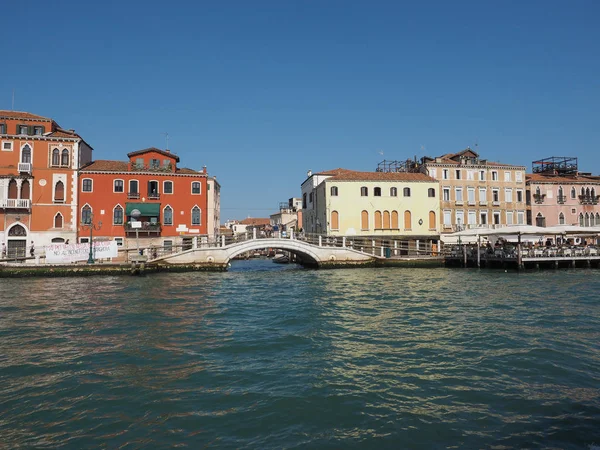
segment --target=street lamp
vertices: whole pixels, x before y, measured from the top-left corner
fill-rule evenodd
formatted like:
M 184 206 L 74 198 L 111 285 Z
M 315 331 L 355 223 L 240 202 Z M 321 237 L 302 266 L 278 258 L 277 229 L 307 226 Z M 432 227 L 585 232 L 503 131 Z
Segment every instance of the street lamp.
M 102 222 L 100 221 L 96 224 L 93 223 L 93 213 L 90 213 L 90 216 L 89 223 L 85 224 L 87 223 L 82 224 L 82 227 L 88 227 L 90 228 L 89 251 L 89 255 L 87 263 L 90 264 L 94 264 L 95 262 L 93 256 L 93 231 L 96 230 L 100 230 L 102 225 Z
M 141 217 L 141 212 L 137 209 L 133 209 L 130 214 L 130 215 L 134 220 L 131 221 L 131 226 L 135 229 L 136 237 L 136 243 L 138 256 L 140 255 L 139 242 L 139 229 L 141 225 L 141 223 L 137 220 Z

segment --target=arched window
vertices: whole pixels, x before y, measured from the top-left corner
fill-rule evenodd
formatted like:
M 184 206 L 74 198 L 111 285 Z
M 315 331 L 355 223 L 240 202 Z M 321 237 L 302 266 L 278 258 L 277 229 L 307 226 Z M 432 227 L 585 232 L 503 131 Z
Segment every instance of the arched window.
M 390 229 L 390 215 L 389 211 L 384 211 L 383 214 L 383 228 L 386 229 Z
M 409 187 L 405 187 L 403 190 L 403 196 L 406 197 L 410 197 L 411 195 L 411 191 Z
M 368 230 L 369 228 L 369 221 L 368 212 L 365 210 L 364 209 L 361 213 L 361 229 L 364 230 Z
M 592 186 L 591 191 L 591 195 L 592 199 L 595 199 L 596 196 L 595 191 L 595 190 Z
M 28 180 L 24 180 L 21 185 L 21 199 L 30 199 L 30 184 Z
M 375 211 L 374 217 L 375 219 L 375 229 L 381 229 L 382 227 L 382 216 L 380 211 Z
M 59 166 L 60 162 L 60 153 L 58 148 L 54 148 L 52 152 L 52 166 Z
M 397 197 L 397 188 L 395 187 L 391 187 L 390 190 L 390 196 L 393 197 Z
M 391 228 L 394 229 L 399 229 L 399 217 L 398 212 L 394 210 L 391 215 Z
M 368 188 L 364 186 L 362 187 L 361 188 L 361 196 L 368 196 Z
M 69 152 L 67 149 L 63 149 L 62 151 L 61 158 L 61 165 L 64 166 L 69 166 Z
M 192 194 L 201 194 L 201 183 L 199 182 L 193 182 L 191 183 L 192 189 Z
M 173 223 L 173 210 L 170 206 L 166 206 L 163 211 L 163 221 L 164 225 L 172 225 Z
M 124 218 L 124 214 L 123 208 L 119 205 L 118 205 L 114 208 L 113 213 L 113 224 L 118 225 L 122 225 L 124 221 L 123 216 Z
M 581 195 L 584 196 L 585 196 L 585 189 L 583 186 L 581 189 Z
M 600 225 L 600 213 L 596 213 L 595 219 L 596 225 Z
M 18 188 L 16 180 L 12 179 L 11 179 L 8 186 L 8 199 L 17 199 L 18 197 Z
M 381 188 L 379 187 L 375 187 L 374 190 L 374 196 L 381 196 Z
M 405 230 L 410 230 L 412 229 L 411 218 L 411 212 L 408 210 L 407 209 L 404 213 L 404 226 Z
M 559 215 L 559 223 L 560 225 L 564 225 L 565 223 L 565 218 L 563 213 L 561 212 Z
M 62 181 L 57 181 L 55 188 L 54 201 L 57 202 L 64 202 L 65 200 L 65 194 L 64 185 Z
M 593 227 L 596 225 L 595 222 L 594 213 L 590 213 L 590 226 Z
M 194 206 L 192 209 L 192 225 L 200 225 L 201 223 L 201 211 L 199 207 L 198 206 Z
M 331 229 L 334 230 L 339 230 L 339 215 L 337 211 L 332 211 L 331 216 Z
M 559 200 L 562 199 L 563 195 L 563 189 L 561 185 L 558 189 L 558 196 Z
M 435 197 L 435 189 L 433 188 L 429 188 L 428 191 L 428 197 L 433 198 Z
M 590 226 L 590 220 L 589 215 L 587 212 L 585 215 L 585 226 L 588 227 Z
M 545 227 L 545 217 L 540 213 L 538 213 L 536 217 L 536 226 L 543 227 Z
M 338 196 L 338 190 L 337 186 L 331 186 L 330 192 L 331 194 L 331 196 Z
M 31 147 L 27 144 L 22 148 L 21 161 L 23 163 L 31 163 Z
M 84 224 L 90 224 L 91 222 L 91 217 L 92 211 L 90 205 L 86 205 L 82 208 L 81 213 L 81 223 Z
M 15 225 L 9 230 L 8 235 L 10 237 L 20 237 L 27 236 L 27 232 L 25 228 L 21 225 Z
M 576 199 L 577 197 L 576 191 L 575 187 L 572 187 L 571 192 L 571 199 Z
M 586 188 L 586 197 L 590 197 L 590 189 L 588 188 Z
M 54 218 L 54 228 L 58 228 L 59 229 L 63 227 L 63 216 L 59 213 L 57 213 Z
M 429 214 L 429 230 L 434 230 L 437 228 L 436 219 L 436 215 L 434 211 L 430 211 Z
M 579 225 L 583 227 L 584 225 L 584 218 L 583 213 L 580 213 L 579 216 Z
M 541 195 L 541 191 L 540 187 L 536 187 L 536 192 L 535 190 L 536 196 L 540 197 L 539 196 Z

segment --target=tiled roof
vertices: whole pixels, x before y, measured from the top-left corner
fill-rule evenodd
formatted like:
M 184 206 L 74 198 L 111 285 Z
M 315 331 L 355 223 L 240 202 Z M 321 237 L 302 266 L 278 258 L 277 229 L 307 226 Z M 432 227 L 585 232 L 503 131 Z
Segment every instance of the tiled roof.
M 81 169 L 83 171 L 91 171 L 124 172 L 128 172 L 129 163 L 127 162 L 107 160 L 96 160 Z
M 594 176 L 583 176 L 571 175 L 567 176 L 532 173 L 533 174 L 526 174 L 526 181 L 529 182 L 552 183 L 558 184 L 563 183 L 600 183 L 600 177 Z
M 81 169 L 82 171 L 89 172 L 129 172 L 129 162 L 109 160 L 96 160 Z M 204 173 L 187 168 L 177 168 L 174 174 L 191 175 L 204 175 Z M 167 175 L 171 172 L 157 172 Z
M 264 225 L 269 225 L 270 223 L 270 219 L 268 218 L 247 218 L 243 220 L 239 223 L 246 225 L 253 225 L 257 226 Z
M 75 139 L 80 138 L 81 138 L 78 134 L 73 131 L 69 130 L 65 130 L 60 128 L 56 129 L 58 130 L 45 134 L 46 137 L 69 138 Z
M 26 112 L 14 111 L 4 110 L 0 110 L 0 119 L 33 119 L 38 120 L 51 121 L 52 119 L 45 117 L 33 114 Z
M 175 154 L 167 150 L 163 150 L 158 148 L 152 147 L 144 149 L 143 149 L 131 152 L 126 155 L 130 158 L 133 156 L 135 156 L 143 154 L 150 152 L 155 152 L 163 155 L 169 157 L 174 158 L 176 162 L 180 161 L 179 157 Z
M 329 171 L 321 172 L 320 175 L 333 175 L 327 181 L 406 181 L 429 182 L 436 182 L 436 180 L 423 173 L 401 172 L 365 172 L 353 171 L 345 169 L 336 169 Z

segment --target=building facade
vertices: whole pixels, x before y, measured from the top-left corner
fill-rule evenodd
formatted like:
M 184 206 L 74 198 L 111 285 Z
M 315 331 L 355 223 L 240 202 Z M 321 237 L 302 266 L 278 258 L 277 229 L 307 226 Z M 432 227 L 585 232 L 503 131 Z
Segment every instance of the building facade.
M 585 173 L 580 173 L 578 169 L 577 158 L 552 157 L 533 162 L 533 173 L 527 175 L 527 223 L 531 225 L 544 226 L 570 225 L 589 226 L 600 226 L 600 177 Z
M 307 233 L 327 234 L 333 236 L 355 236 L 413 241 L 430 241 L 435 243 L 439 237 L 438 220 L 440 209 L 438 197 L 438 182 L 423 173 L 383 172 L 360 172 L 343 169 L 334 170 L 313 174 L 309 171 L 307 179 L 302 183 L 303 230 Z
M 0 239 L 6 257 L 21 257 L 30 255 L 32 244 L 36 249 L 52 243 L 61 243 L 70 240 L 75 241 L 77 237 L 78 195 L 77 170 L 92 160 L 92 148 L 73 130 L 63 129 L 52 119 L 25 112 L 7 111 L 0 111 Z
M 480 159 L 479 154 L 469 148 L 454 154 L 446 154 L 435 158 L 427 157 L 423 158 L 418 169 L 440 182 L 439 196 L 441 213 L 439 222 L 442 233 L 448 233 L 467 228 L 484 227 L 499 227 L 526 223 L 526 170 L 524 166 L 512 165 Z
M 212 240 L 216 238 L 220 233 L 220 192 L 221 188 L 219 183 L 217 181 L 216 176 L 207 178 L 207 230 L 208 238 Z
M 170 151 L 156 148 L 149 148 L 128 153 L 129 161 L 114 161 L 100 160 L 92 162 L 79 171 L 79 203 L 78 210 L 80 242 L 89 242 L 89 223 L 96 224 L 102 222 L 100 229 L 94 232 L 95 240 L 116 240 L 118 245 L 130 248 L 137 246 L 191 246 L 194 237 L 209 237 L 209 231 L 214 233 L 214 223 L 220 216 L 220 188 L 214 179 L 209 179 L 205 168 L 201 171 L 178 167 L 179 157 Z M 209 224 L 209 205 L 213 209 Z M 212 193 L 209 204 L 209 185 Z

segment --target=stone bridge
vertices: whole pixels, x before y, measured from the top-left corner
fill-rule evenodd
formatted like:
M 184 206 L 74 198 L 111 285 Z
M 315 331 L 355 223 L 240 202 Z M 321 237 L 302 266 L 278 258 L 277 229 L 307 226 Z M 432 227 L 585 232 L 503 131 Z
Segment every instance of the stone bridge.
M 254 252 L 262 249 L 269 248 L 287 251 L 295 255 L 298 263 L 308 267 L 332 267 L 358 265 L 368 265 L 375 262 L 381 258 L 344 246 L 339 247 L 323 245 L 320 238 L 318 244 L 312 244 L 304 241 L 291 238 L 262 238 L 258 239 L 252 239 L 226 245 L 194 248 L 177 253 L 159 257 L 148 262 L 150 264 L 155 264 L 161 266 L 195 266 L 199 268 L 226 270 L 230 261 L 238 255 L 248 252 Z

